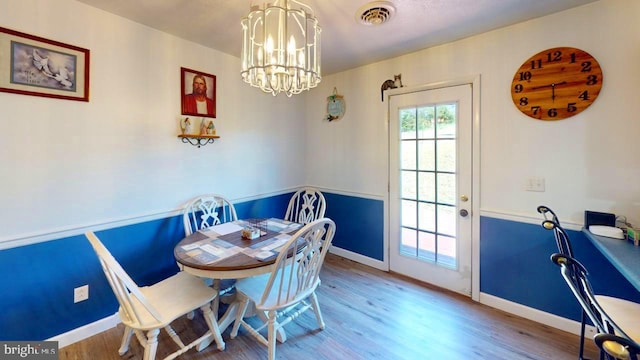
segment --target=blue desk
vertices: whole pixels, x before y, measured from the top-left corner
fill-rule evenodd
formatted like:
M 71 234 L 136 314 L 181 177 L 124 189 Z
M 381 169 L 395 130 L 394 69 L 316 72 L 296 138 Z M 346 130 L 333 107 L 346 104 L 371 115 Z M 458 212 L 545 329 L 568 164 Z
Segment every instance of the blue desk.
M 632 242 L 625 240 L 611 238 L 595 235 L 583 227 L 582 231 L 593 244 L 612 264 L 639 292 L 640 290 L 640 246 L 634 246 Z

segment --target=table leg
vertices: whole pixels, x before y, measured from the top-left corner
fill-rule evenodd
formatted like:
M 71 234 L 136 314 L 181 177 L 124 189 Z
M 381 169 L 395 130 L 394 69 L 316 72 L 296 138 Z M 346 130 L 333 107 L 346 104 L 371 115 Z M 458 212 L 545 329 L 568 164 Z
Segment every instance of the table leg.
M 239 304 L 237 301 L 233 301 L 228 307 L 224 314 L 218 321 L 218 326 L 221 334 L 223 333 L 235 319 L 238 310 Z M 197 351 L 201 351 L 210 345 L 213 341 L 213 336 L 211 333 L 207 338 L 200 343 L 197 348 Z M 212 306 L 213 309 L 213 303 Z

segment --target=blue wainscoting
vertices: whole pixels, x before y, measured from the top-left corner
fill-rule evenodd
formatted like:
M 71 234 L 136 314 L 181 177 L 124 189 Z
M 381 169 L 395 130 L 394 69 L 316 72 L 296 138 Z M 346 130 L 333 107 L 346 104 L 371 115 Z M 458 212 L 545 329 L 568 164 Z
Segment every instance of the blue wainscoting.
M 4 310 L 0 320 L 0 340 L 43 340 L 98 320 L 114 314 L 117 309 L 117 302 L 109 286 L 95 254 L 84 235 L 79 235 L 0 251 L 0 276 L 2 280 L 2 295 L 0 305 Z M 178 270 L 172 255 L 172 248 L 183 232 L 181 219 L 175 217 L 95 232 L 130 274 L 135 281 L 142 285 L 154 282 L 173 274 Z M 73 288 L 89 284 L 89 300 L 73 304 Z
M 95 254 L 83 234 L 0 251 L 0 274 L 2 293 L 0 297 L 0 308 L 4 310 L 0 316 L 0 340 L 43 340 L 53 337 L 113 315 L 117 310 L 118 305 Z M 176 243 L 182 239 L 184 233 L 181 215 L 98 231 L 97 235 L 136 282 L 142 286 L 156 282 L 173 274 L 178 271 L 173 255 L 173 249 Z M 381 261 L 383 251 L 383 208 L 382 201 L 325 193 L 327 204 L 326 215 L 336 222 L 337 228 L 334 245 Z M 292 192 L 234 204 L 240 218 L 261 217 L 284 217 Z M 73 304 L 73 288 L 89 284 L 89 300 Z
M 481 217 L 480 226 L 480 286 L 481 292 L 559 316 L 580 321 L 580 313 L 579 306 L 560 274 L 559 269 L 550 259 L 550 255 L 558 250 L 552 232 L 544 229 L 539 225 L 486 217 Z M 640 302 L 640 294 L 601 254 L 580 231 L 568 230 L 575 256 L 583 263 L 590 273 L 590 279 L 596 292 Z
M 328 193 L 324 193 L 327 204 L 326 214 L 324 215 L 336 221 L 336 232 L 333 243 L 336 247 L 356 253 L 376 260 L 383 261 L 384 249 L 384 214 L 383 201 L 365 198 L 334 194 Z

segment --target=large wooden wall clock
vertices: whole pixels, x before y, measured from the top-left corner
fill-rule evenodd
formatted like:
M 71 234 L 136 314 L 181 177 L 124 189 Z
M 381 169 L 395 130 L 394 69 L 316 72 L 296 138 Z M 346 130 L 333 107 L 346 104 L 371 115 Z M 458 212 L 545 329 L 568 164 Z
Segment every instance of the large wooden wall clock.
M 582 50 L 570 47 L 558 47 L 545 50 L 536 54 L 524 62 L 514 75 L 511 86 L 511 93 L 514 104 L 522 113 L 535 119 L 546 120 L 560 120 L 576 115 L 583 111 L 593 103 L 599 94 L 603 83 L 603 75 L 600 65 L 593 56 Z

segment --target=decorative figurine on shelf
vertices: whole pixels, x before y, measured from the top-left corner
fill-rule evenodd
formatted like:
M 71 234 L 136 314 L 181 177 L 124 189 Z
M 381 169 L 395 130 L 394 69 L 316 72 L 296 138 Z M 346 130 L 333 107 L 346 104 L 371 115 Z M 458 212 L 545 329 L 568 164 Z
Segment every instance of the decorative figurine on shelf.
M 381 87 L 381 93 L 382 101 L 384 101 L 384 91 L 388 89 L 391 89 L 403 87 L 401 78 L 401 74 L 397 74 L 399 75 L 394 75 L 394 79 L 392 81 L 391 79 L 384 81 Z
M 205 122 L 205 118 L 203 117 L 202 116 L 200 130 L 200 135 L 206 135 L 207 126 Z
M 207 135 L 215 135 L 216 133 L 215 125 L 214 125 L 213 121 L 209 121 L 209 124 L 206 130 Z
M 180 121 L 182 134 L 189 134 L 192 132 L 192 128 L 191 123 L 188 117 Z

